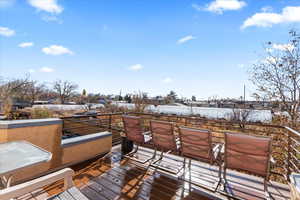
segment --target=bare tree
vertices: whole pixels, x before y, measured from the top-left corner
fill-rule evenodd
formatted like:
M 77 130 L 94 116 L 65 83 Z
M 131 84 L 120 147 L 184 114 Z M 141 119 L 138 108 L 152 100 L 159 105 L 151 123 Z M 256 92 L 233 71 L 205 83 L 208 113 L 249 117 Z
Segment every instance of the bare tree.
M 240 127 L 243 128 L 245 128 L 245 123 L 250 120 L 249 119 L 249 118 L 252 112 L 252 110 L 248 109 L 242 109 L 236 108 L 232 108 L 232 113 L 229 114 L 229 120 L 234 122 L 238 122 Z
M 270 42 L 266 43 L 265 54 L 264 58 L 252 67 L 251 74 L 251 79 L 253 83 L 257 86 L 258 93 L 256 93 L 256 97 L 260 95 L 265 97 L 267 96 L 269 100 L 276 100 L 280 102 L 283 106 L 290 116 L 292 122 L 294 123 L 298 120 L 299 116 L 298 112 L 300 103 L 300 48 L 299 44 L 300 40 L 300 35 L 294 30 L 289 31 L 290 38 L 287 44 L 278 44 Z
M 24 89 L 28 84 L 29 83 L 28 78 L 23 78 L 25 79 L 18 79 L 6 80 L 2 79 L 0 82 L 0 95 L 1 111 L 3 112 L 5 116 L 9 118 L 11 114 L 13 105 L 13 101 L 14 99 L 23 100 L 25 99 L 25 94 L 26 94 Z
M 144 112 L 148 104 L 147 101 L 147 93 L 146 93 L 139 91 L 139 92 L 133 95 L 132 98 L 132 102 L 134 103 L 135 107 L 135 111 L 138 112 Z
M 17 96 L 21 98 L 24 93 L 25 93 L 24 88 L 26 88 L 29 83 L 28 77 L 23 79 L 19 79 L 5 80 L 1 80 L 0 85 L 0 99 L 5 99 L 9 97 Z
M 40 84 L 36 81 L 30 81 L 27 85 L 26 90 L 27 96 L 32 105 L 34 104 L 34 100 L 35 102 L 42 94 L 46 92 L 46 86 L 44 84 Z
M 77 85 L 71 82 L 67 81 L 66 81 L 59 80 L 55 81 L 53 89 L 57 94 L 59 98 L 60 102 L 60 103 L 64 104 L 66 101 L 67 100 L 74 95 L 75 91 L 78 87 Z

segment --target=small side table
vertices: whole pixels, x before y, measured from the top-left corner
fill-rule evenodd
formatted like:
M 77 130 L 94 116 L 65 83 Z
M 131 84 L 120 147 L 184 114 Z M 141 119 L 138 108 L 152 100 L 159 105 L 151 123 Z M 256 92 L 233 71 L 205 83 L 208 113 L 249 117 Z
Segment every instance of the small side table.
M 0 143 L 0 180 L 6 188 L 10 186 L 12 179 L 14 173 L 19 170 L 25 168 L 41 163 L 51 161 L 52 154 L 49 152 L 44 150 L 37 146 L 25 141 L 13 141 L 15 142 Z
M 128 140 L 125 134 L 122 133 L 121 136 L 121 148 L 122 156 L 127 154 L 131 152 L 133 150 L 133 146 L 134 146 L 132 141 Z
M 300 198 L 300 174 L 296 173 L 292 173 L 290 176 L 290 184 L 289 182 L 291 193 L 291 200 L 299 200 Z

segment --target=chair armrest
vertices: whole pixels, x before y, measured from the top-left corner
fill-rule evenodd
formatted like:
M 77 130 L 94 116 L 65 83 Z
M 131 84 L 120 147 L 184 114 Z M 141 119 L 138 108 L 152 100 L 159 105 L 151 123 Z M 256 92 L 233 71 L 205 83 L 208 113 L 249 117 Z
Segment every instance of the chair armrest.
M 122 137 L 126 137 L 126 136 L 125 132 L 121 132 L 120 135 Z
M 146 131 L 148 132 L 143 132 L 143 135 L 149 135 L 150 136 L 151 135 L 151 131 Z
M 221 153 L 224 153 L 224 145 L 222 144 L 216 144 L 213 148 L 213 153 L 214 159 L 217 159 Z
M 74 171 L 70 168 L 66 168 L 61 170 L 30 181 L 10 187 L 0 190 L 0 199 L 3 200 L 8 200 L 19 197 L 26 194 L 34 191 L 42 187 L 46 186 L 55 182 L 63 179 L 64 181 L 64 190 L 66 190 L 72 187 L 73 187 L 72 175 L 73 176 L 74 175 Z
M 270 160 L 271 164 L 274 165 L 276 164 L 276 161 L 275 160 L 271 155 Z

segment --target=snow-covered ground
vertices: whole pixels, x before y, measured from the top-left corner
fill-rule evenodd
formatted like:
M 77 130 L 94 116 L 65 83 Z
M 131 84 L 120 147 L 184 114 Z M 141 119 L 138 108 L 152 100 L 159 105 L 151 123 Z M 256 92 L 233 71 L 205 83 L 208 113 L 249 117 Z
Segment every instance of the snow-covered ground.
M 192 107 L 183 105 L 179 106 L 161 105 L 156 106 L 156 107 L 153 105 L 149 105 L 145 110 L 157 113 L 173 114 L 182 115 L 198 115 L 211 119 L 228 119 L 232 116 L 233 110 L 229 108 L 218 108 L 196 107 Z M 249 113 L 248 121 L 257 122 L 257 121 L 264 122 L 270 122 L 272 119 L 272 114 L 270 110 L 251 110 L 250 115 Z M 128 109 L 132 109 L 134 108 L 134 104 L 124 103 L 113 103 L 119 106 L 127 107 Z
M 54 104 L 45 104 L 43 105 L 33 105 L 33 108 L 45 108 L 51 110 L 57 111 L 64 110 L 64 111 L 71 110 L 87 110 L 88 108 L 88 106 L 86 105 L 70 105 Z

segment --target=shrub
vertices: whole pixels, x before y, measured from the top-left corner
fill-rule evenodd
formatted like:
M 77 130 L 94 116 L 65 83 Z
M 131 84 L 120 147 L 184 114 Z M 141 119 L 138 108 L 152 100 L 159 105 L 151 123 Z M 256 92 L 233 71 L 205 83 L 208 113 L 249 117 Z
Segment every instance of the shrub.
M 53 113 L 48 109 L 44 108 L 35 108 L 31 110 L 31 118 L 34 119 L 49 118 L 53 117 Z

